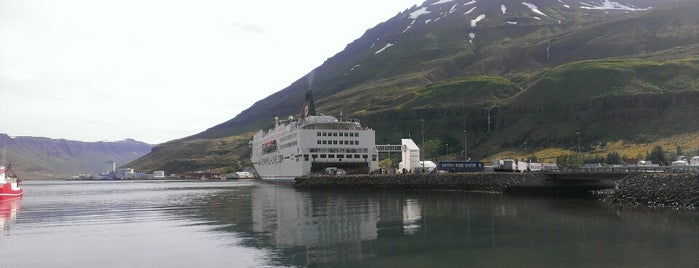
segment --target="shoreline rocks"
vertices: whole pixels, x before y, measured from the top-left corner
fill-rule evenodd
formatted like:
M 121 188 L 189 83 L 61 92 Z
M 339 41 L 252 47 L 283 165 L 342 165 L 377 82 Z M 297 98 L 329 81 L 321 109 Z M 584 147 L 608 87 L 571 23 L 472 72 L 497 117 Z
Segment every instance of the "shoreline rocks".
M 604 200 L 621 206 L 636 206 L 659 207 L 694 209 L 699 208 L 699 174 L 679 173 L 639 173 L 632 174 L 618 181 L 616 189 Z

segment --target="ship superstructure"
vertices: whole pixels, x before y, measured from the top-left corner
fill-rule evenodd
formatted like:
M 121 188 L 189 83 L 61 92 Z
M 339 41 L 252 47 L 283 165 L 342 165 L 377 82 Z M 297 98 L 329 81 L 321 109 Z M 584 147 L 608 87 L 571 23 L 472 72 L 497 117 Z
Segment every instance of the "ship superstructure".
M 251 160 L 259 176 L 263 178 L 286 178 L 333 172 L 351 174 L 365 174 L 378 169 L 378 153 L 375 146 L 375 130 L 361 126 L 359 120 L 353 119 L 338 118 L 331 116 L 315 115 L 311 93 L 307 93 L 306 100 L 302 113 L 302 117 L 298 119 L 291 117 L 287 120 L 280 120 L 275 117 L 275 127 L 268 130 L 260 130 L 253 138 L 251 143 L 252 149 Z

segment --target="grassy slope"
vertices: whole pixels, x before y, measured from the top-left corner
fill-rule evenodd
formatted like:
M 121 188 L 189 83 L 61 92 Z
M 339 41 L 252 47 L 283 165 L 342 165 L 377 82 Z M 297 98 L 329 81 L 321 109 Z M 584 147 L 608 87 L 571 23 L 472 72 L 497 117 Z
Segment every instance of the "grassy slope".
M 316 70 L 313 85 L 319 113 L 359 117 L 367 125 L 377 130 L 377 143 L 393 143 L 408 136 L 420 138 L 419 118 L 426 118 L 425 137 L 438 143 L 449 143 L 452 150 L 461 149 L 463 129 L 469 130 L 469 146 L 477 156 L 483 157 L 506 151 L 529 151 L 550 148 L 573 149 L 576 130 L 585 132 L 583 142 L 589 147 L 618 141 L 645 144 L 699 129 L 690 115 L 697 109 L 697 60 L 699 38 L 697 0 L 679 3 L 680 7 L 660 8 L 636 17 L 626 17 L 614 21 L 588 25 L 523 25 L 514 33 L 511 26 L 479 29 L 477 44 L 466 44 L 462 28 L 456 27 L 432 31 L 426 29 L 402 38 L 401 44 L 377 55 L 367 52 L 352 55 L 352 62 L 333 57 Z M 303 78 L 286 89 L 260 102 L 234 119 L 190 139 L 165 144 L 169 153 L 151 155 L 137 162 L 137 166 L 154 166 L 194 159 L 191 168 L 214 166 L 215 162 L 208 161 L 203 157 L 188 157 L 180 152 L 210 151 L 202 154 L 216 154 L 215 141 L 231 135 L 240 140 L 249 139 L 251 131 L 265 127 L 269 118 L 276 114 L 297 113 L 308 85 L 307 79 Z M 235 160 L 248 157 L 240 147 L 227 147 L 230 151 L 225 153 Z M 492 127 L 488 130 L 486 108 L 495 107 L 492 111 Z M 200 138 L 213 139 L 195 142 L 209 145 L 200 148 L 188 143 Z M 222 159 L 218 166 L 226 166 L 230 160 Z M 552 53 L 550 58 L 545 58 L 547 46 Z

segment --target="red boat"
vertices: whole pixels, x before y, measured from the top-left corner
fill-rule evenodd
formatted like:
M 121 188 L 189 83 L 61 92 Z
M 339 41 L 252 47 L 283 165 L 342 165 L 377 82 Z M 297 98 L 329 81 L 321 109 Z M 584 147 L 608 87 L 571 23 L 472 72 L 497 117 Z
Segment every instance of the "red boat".
M 0 202 L 20 198 L 23 196 L 23 190 L 21 187 L 21 180 L 16 176 L 8 164 L 7 170 L 4 166 L 0 166 Z

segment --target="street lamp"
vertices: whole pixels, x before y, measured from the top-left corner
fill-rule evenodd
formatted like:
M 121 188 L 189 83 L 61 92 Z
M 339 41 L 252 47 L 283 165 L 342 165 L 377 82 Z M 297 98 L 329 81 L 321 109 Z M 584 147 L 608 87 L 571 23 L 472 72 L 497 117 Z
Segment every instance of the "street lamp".
M 464 135 L 464 160 L 465 162 L 468 161 L 467 154 L 467 131 L 465 130 L 463 131 Z
M 580 149 L 580 133 L 579 131 L 577 132 L 576 133 L 578 139 L 578 143 L 577 150 L 579 154 L 581 150 Z
M 420 158 L 422 166 L 422 170 L 424 173 L 424 159 L 423 154 L 427 154 L 426 153 L 424 146 L 424 118 L 422 118 L 420 119 L 421 125 L 421 135 L 422 141 Z
M 578 164 L 580 163 L 580 156 L 581 152 L 580 145 L 580 133 L 578 130 L 576 133 L 578 141 L 577 150 L 577 155 L 576 159 L 578 163 L 575 164 Z

